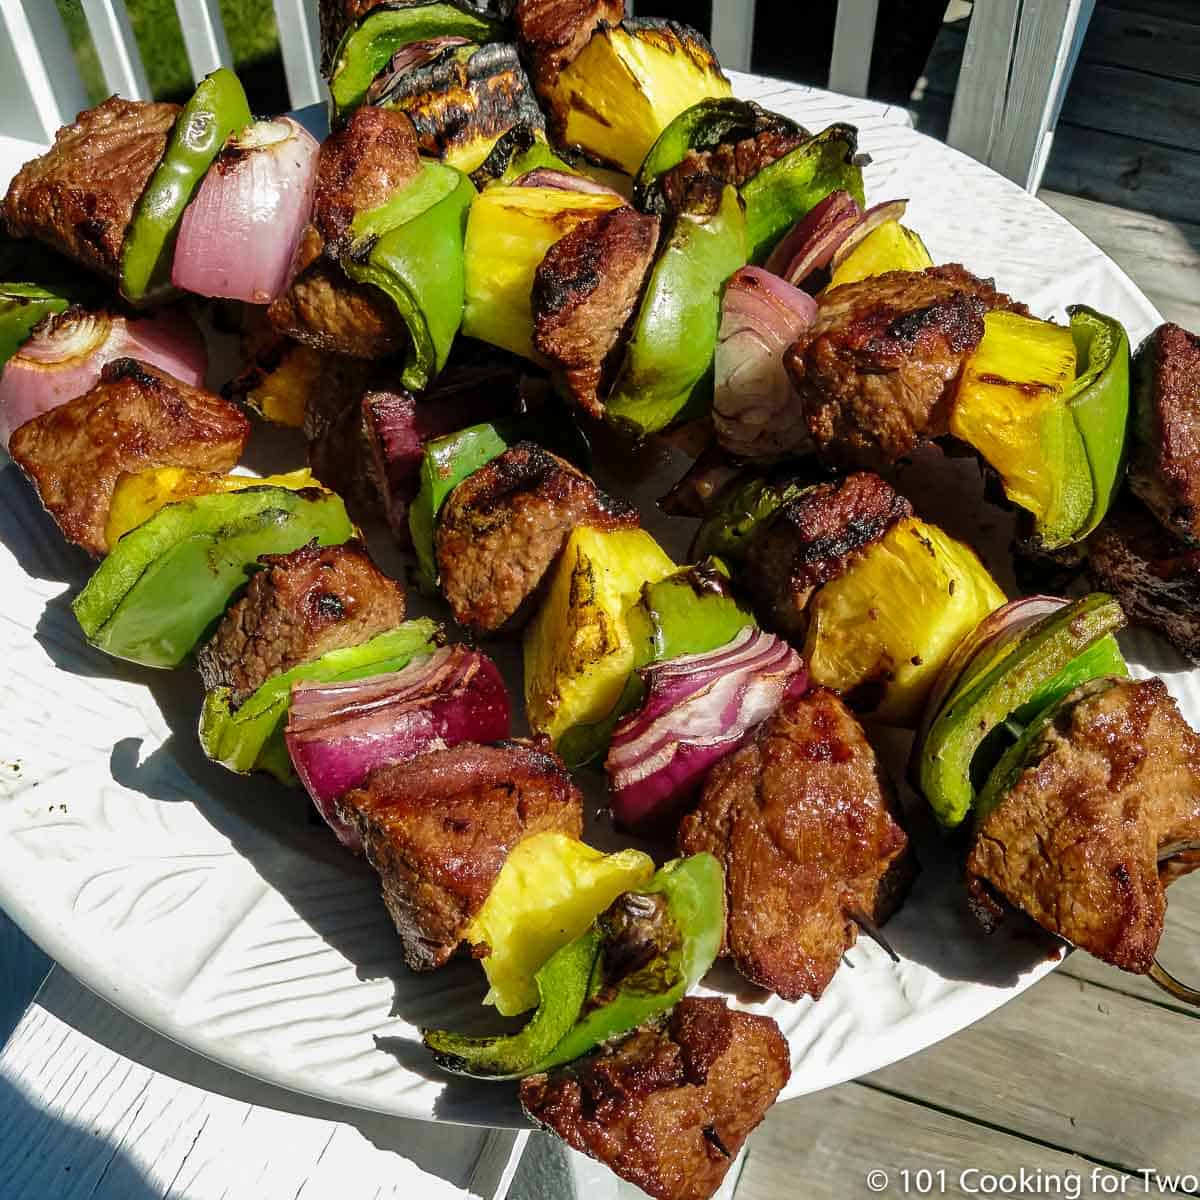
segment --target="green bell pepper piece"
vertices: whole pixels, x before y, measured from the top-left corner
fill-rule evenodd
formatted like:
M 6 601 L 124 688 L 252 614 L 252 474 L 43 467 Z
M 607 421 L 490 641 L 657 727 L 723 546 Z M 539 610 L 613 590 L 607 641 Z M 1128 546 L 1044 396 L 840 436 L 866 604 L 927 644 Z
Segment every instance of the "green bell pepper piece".
M 426 618 L 406 623 L 358 645 L 335 650 L 270 678 L 236 709 L 230 707 L 230 688 L 218 688 L 206 692 L 199 727 L 200 742 L 209 758 L 240 774 L 261 770 L 271 774 L 282 783 L 292 785 L 297 781 L 282 734 L 290 707 L 292 684 L 301 681 L 328 683 L 354 680 L 401 670 L 415 658 L 432 653 L 438 644 L 438 626 L 433 620 Z
M 784 504 L 802 494 L 808 485 L 794 479 L 772 480 L 765 477 L 752 475 L 737 477 L 724 486 L 717 495 L 709 512 L 702 521 L 691 547 L 691 557 L 714 556 L 737 564 L 745 557 L 751 536 Z
M 190 200 L 228 137 L 251 124 L 252 117 L 242 85 L 233 72 L 222 66 L 201 81 L 177 119 L 165 153 L 138 202 L 122 248 L 120 290 L 134 304 L 142 302 L 151 290 L 168 285 L 179 223 Z
M 414 42 L 452 36 L 482 43 L 496 40 L 501 32 L 501 25 L 454 3 L 413 3 L 387 4 L 374 8 L 346 32 L 334 55 L 329 83 L 334 123 L 362 105 L 372 83 L 398 50 Z
M 408 188 L 377 209 L 356 216 L 350 230 L 357 240 L 342 265 L 347 275 L 356 282 L 373 285 L 390 297 L 408 327 L 411 343 L 401 375 L 402 384 L 411 391 L 423 391 L 445 365 L 463 318 L 465 295 L 464 243 L 467 215 L 477 190 L 467 177 L 455 169 L 436 162 L 424 162 L 422 172 Z
M 494 1080 L 521 1078 L 573 1060 L 669 1011 L 706 974 L 720 949 L 724 931 L 724 869 L 713 856 L 705 853 L 667 863 L 640 891 L 625 893 L 579 938 L 560 949 L 538 971 L 539 1008 L 520 1032 L 506 1037 L 472 1038 L 445 1031 L 425 1030 L 422 1037 L 440 1066 L 453 1073 Z M 648 942 L 656 951 L 647 963 L 644 954 L 629 955 L 629 947 L 644 950 Z
M 749 263 L 764 263 L 781 238 L 820 201 L 835 190 L 848 191 L 861 206 L 865 203 L 861 168 L 856 164 L 857 131 L 853 126 L 837 124 L 832 126 L 759 172 L 742 186 L 741 193 L 745 205 Z
M 340 497 L 314 488 L 295 491 L 273 487 L 252 487 L 235 493 L 213 494 L 167 505 L 120 540 L 73 603 L 74 613 L 89 642 L 113 656 L 150 667 L 170 668 L 178 665 L 206 633 L 262 554 L 286 554 L 316 540 L 319 545 L 339 545 L 355 534 Z
M 728 644 L 743 628 L 757 624 L 752 614 L 739 605 L 731 590 L 728 570 L 719 560 L 710 558 L 692 566 L 687 566 L 659 581 L 644 586 L 640 600 L 627 614 L 627 623 L 634 649 L 634 667 L 613 710 L 601 721 L 573 727 L 564 734 L 556 749 L 572 770 L 584 766 L 605 753 L 619 719 L 641 706 L 646 691 L 638 671 L 651 664 L 718 649 Z
M 0 368 L 16 354 L 29 337 L 33 329 L 44 317 L 66 311 L 70 302 L 65 297 L 39 285 L 26 283 L 0 283 Z
M 523 123 L 514 126 L 498 140 L 486 159 L 471 174 L 472 182 L 481 190 L 492 182 L 508 184 L 533 170 L 545 168 L 577 176 L 580 172 L 551 147 L 542 131 Z
M 691 208 L 678 214 L 651 275 L 615 385 L 605 407 L 606 419 L 617 428 L 639 437 L 664 429 L 702 407 L 705 412 L 711 403 L 712 367 L 720 321 L 723 290 L 728 279 L 746 263 L 746 224 L 737 189 L 710 181 L 712 186 L 693 190 Z
M 1074 541 L 1082 540 L 1096 529 L 1106 514 L 1124 478 L 1127 441 L 1130 419 L 1130 343 L 1124 327 L 1116 320 L 1085 306 L 1069 306 L 1070 326 L 1077 354 L 1077 378 L 1067 397 L 1067 405 L 1081 436 L 1088 461 L 1094 497 L 1090 513 L 1084 526 L 1076 531 Z
M 939 821 L 948 828 L 960 825 L 977 799 L 972 768 L 977 752 L 989 734 L 1022 708 L 1026 717 L 1034 704 L 1051 702 L 1056 691 L 1067 681 L 1077 682 L 1077 671 L 1070 675 L 1064 672 L 1089 649 L 1124 626 L 1126 620 L 1119 604 L 1107 595 L 1096 593 L 1074 602 L 1042 620 L 994 656 L 970 667 L 935 716 L 919 753 L 918 783 Z

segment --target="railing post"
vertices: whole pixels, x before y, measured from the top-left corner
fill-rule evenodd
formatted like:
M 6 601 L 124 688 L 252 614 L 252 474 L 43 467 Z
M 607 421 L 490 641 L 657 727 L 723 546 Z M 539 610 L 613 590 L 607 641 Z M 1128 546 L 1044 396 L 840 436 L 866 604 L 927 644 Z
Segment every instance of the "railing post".
M 722 66 L 733 70 L 749 71 L 751 63 L 756 10 L 756 0 L 712 0 L 711 17 L 711 43 Z
M 151 91 L 126 9 L 124 0 L 81 0 L 82 9 L 86 18 L 107 87 L 113 92 L 127 99 L 151 99 Z M 54 7 L 54 0 L 37 0 L 47 7 Z
M 830 90 L 846 95 L 861 97 L 867 96 L 878 10 L 878 0 L 838 0 L 838 4 L 828 85 Z
M 38 142 L 49 142 L 59 127 L 72 121 L 77 113 L 87 107 L 88 100 L 66 32 L 55 4 L 44 0 L 0 0 L 0 131 L 5 135 Z
M 324 101 L 324 85 L 319 69 L 320 47 L 317 0 L 273 0 L 280 46 L 292 109 L 299 109 Z
M 220 11 L 218 0 L 175 0 L 175 5 L 194 82 L 198 83 L 207 75 L 219 67 L 233 67 L 232 52 Z

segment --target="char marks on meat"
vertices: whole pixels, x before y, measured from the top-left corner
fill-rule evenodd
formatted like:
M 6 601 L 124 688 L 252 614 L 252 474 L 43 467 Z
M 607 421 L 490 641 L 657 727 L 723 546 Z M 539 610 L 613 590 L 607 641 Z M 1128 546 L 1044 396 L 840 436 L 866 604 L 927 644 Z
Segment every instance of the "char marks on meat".
M 1163 324 L 1138 349 L 1134 364 L 1135 436 L 1128 483 L 1164 526 L 1191 545 L 1200 545 L 1200 338 L 1173 324 Z
M 1189 547 L 1162 528 L 1136 498 L 1124 492 L 1087 543 L 1087 571 L 1095 586 L 1115 596 L 1131 624 L 1143 626 L 1163 635 L 1179 652 L 1200 664 L 1200 550 Z
M 191 387 L 145 363 L 127 358 L 108 363 L 94 389 L 25 423 L 11 435 L 9 454 L 34 483 L 42 502 L 69 540 L 98 556 L 108 552 L 105 527 L 113 492 L 121 474 L 167 466 L 217 472 L 229 471 L 237 464 L 249 435 L 249 423 L 236 406 L 205 391 Z
M 945 435 L 962 365 L 983 338 L 985 313 L 993 309 L 1023 310 L 986 280 L 978 279 L 956 263 L 915 272 L 890 272 L 828 290 L 819 297 L 817 318 L 786 354 L 785 362 L 799 394 L 817 450 L 827 459 L 841 464 L 874 467 L 895 462 L 925 440 Z
M 521 442 L 475 472 L 453 490 L 441 511 L 436 532 L 436 555 L 443 593 L 457 622 L 478 633 L 494 632 L 517 619 L 555 560 L 573 529 L 581 524 L 606 529 L 638 527 L 639 517 L 636 509 L 601 492 L 592 480 L 567 462 L 532 443 Z
M 34 237 L 115 282 L 119 277 L 122 247 L 137 203 L 165 151 L 170 134 L 180 110 L 178 105 L 109 98 L 98 106 L 80 113 L 75 122 L 58 130 L 53 146 L 45 154 L 25 164 L 10 185 L 2 208 L 8 232 L 15 237 Z
M 533 81 L 539 90 L 553 85 L 559 73 L 573 61 L 602 24 L 617 26 L 624 18 L 625 0 L 517 0 L 514 17 L 519 40 L 523 51 L 532 66 Z
M 763 624 L 800 644 L 807 634 L 809 601 L 820 586 L 844 574 L 859 553 L 882 538 L 896 522 L 912 515 L 911 504 L 880 477 L 870 472 L 857 472 L 836 483 L 817 484 L 784 505 L 752 535 L 743 577 Z
M 594 416 L 604 415 L 600 396 L 616 364 L 611 362 L 634 315 L 657 247 L 660 221 L 625 206 L 599 216 L 575 228 L 551 247 L 536 272 L 532 295 L 535 348 L 562 370 L 573 397 Z
M 716 764 L 707 777 L 699 807 L 680 823 L 680 846 L 683 853 L 712 852 L 725 864 L 727 904 L 726 948 L 743 976 L 788 1000 L 821 995 L 857 936 L 856 917 L 880 925 L 890 916 L 906 891 L 915 869 L 906 834 L 898 821 L 894 794 L 857 720 L 832 691 L 818 689 L 784 704 L 743 748 Z
M 1146 680 L 1110 679 L 1086 684 L 1072 692 L 1032 749 L 1024 768 L 996 807 L 981 821 L 968 858 L 967 871 L 976 908 L 987 928 L 994 924 L 996 892 L 1052 932 L 1127 972 L 1149 972 L 1162 934 L 1166 905 L 1164 886 L 1200 865 L 1196 854 L 1159 865 L 1158 857 L 1165 847 L 1200 839 L 1200 738 L 1188 726 L 1160 678 Z
M 730 1010 L 722 999 L 687 997 L 678 1004 L 663 1028 L 646 1027 L 598 1053 L 566 1068 L 524 1079 L 519 1093 L 528 1117 L 561 1137 L 574 1149 L 595 1158 L 657 1200 L 707 1200 L 716 1192 L 747 1138 L 763 1118 L 790 1075 L 790 1053 L 786 1042 L 773 1018 Z
M 338 814 L 360 835 L 368 860 L 381 877 L 384 899 L 402 939 L 407 965 L 420 972 L 440 967 L 452 956 L 486 899 L 510 852 L 525 838 L 545 832 L 561 832 L 578 839 L 582 832 L 582 797 L 563 764 L 544 739 L 537 742 L 512 742 L 489 748 L 466 743 L 374 771 L 362 788 L 349 792 L 337 802 Z
M 229 609 L 213 637 L 201 651 L 198 664 L 206 689 L 229 688 L 231 708 L 236 708 L 271 677 L 337 649 L 356 646 L 403 623 L 405 612 L 404 589 L 375 566 L 361 542 L 353 541 L 323 548 L 314 543 L 287 554 L 261 556 L 261 569 L 252 576 L 244 596 Z

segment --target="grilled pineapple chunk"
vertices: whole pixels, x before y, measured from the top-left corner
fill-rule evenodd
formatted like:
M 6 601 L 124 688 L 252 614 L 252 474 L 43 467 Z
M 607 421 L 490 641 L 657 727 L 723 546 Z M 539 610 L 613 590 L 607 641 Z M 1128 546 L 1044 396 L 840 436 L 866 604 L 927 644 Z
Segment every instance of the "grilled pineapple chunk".
M 538 1005 L 535 972 L 560 948 L 582 934 L 617 897 L 646 883 L 655 872 L 655 862 L 646 854 L 631 848 L 609 856 L 565 834 L 550 831 L 524 840 L 509 855 L 480 912 L 466 931 L 466 940 L 475 946 L 486 945 L 489 953 L 481 961 L 491 987 L 484 1003 L 494 1004 L 502 1015 L 511 1017 Z
M 934 526 L 913 517 L 899 522 L 879 541 L 867 548 L 846 574 L 822 586 L 810 606 L 810 625 L 804 652 L 813 682 L 851 693 L 856 708 L 891 724 L 912 727 L 919 717 L 927 693 L 953 649 L 989 613 L 1004 604 L 1007 599 L 973 551 Z
M 973 447 L 999 474 L 1008 499 L 1032 513 L 1043 543 L 1049 547 L 1069 541 L 1071 533 L 1085 524 L 1094 500 L 1087 452 L 1066 400 L 1076 373 L 1076 350 L 1070 328 L 1004 311 L 993 311 L 986 315 L 984 338 L 966 363 L 950 421 L 951 433 Z
M 864 238 L 834 270 L 829 286 L 834 287 L 891 271 L 921 271 L 933 265 L 932 259 L 918 234 L 902 225 L 896 219 L 883 223 Z
M 298 429 L 302 427 L 308 401 L 315 393 L 320 383 L 322 368 L 321 354 L 316 350 L 298 343 L 289 343 L 284 350 L 281 360 L 274 369 L 262 371 L 258 379 L 245 394 L 245 402 L 266 420 Z
M 558 562 L 545 599 L 524 637 L 525 698 L 529 725 L 534 732 L 547 734 L 555 743 L 569 728 L 598 721 L 612 710 L 634 666 L 634 647 L 627 620 L 631 608 L 638 603 L 646 582 L 658 582 L 676 569 L 672 560 L 644 530 L 603 531 L 581 526 L 572 533 Z
M 492 185 L 474 200 L 469 215 L 465 242 L 466 298 L 462 332 L 528 358 L 537 359 L 532 344 L 533 324 L 531 297 L 535 274 L 550 247 L 578 225 L 625 203 L 618 195 L 569 192 L 559 189 Z
M 108 514 L 105 533 L 108 546 L 114 546 L 120 537 L 143 523 L 166 505 L 202 495 L 242 490 L 254 486 L 273 486 L 295 491 L 321 486 L 309 469 L 305 468 L 288 473 L 260 478 L 242 475 L 223 476 L 184 468 L 164 467 L 123 474 L 115 487 Z
M 630 20 L 616 27 L 601 27 L 569 66 L 543 92 L 561 140 L 621 169 L 634 176 L 661 133 L 680 113 L 703 100 L 730 96 L 731 87 L 703 36 L 677 22 L 653 19 Z

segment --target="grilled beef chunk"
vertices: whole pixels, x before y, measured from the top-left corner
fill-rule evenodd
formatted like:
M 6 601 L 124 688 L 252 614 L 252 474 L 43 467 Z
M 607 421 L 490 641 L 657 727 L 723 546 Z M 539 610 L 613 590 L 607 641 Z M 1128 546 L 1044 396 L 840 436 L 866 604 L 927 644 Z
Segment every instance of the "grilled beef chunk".
M 601 24 L 619 25 L 624 16 L 625 0 L 517 0 L 514 17 L 521 48 L 532 66 L 533 81 L 539 89 L 552 86 L 559 73 L 575 59 Z
M 519 1092 L 527 1116 L 565 1140 L 574 1149 L 595 1158 L 657 1200 L 706 1200 L 716 1192 L 749 1134 L 760 1123 L 791 1074 L 789 1048 L 773 1018 L 730 1010 L 723 999 L 687 997 L 676 1006 L 664 1028 L 646 1027 L 601 1052 L 562 1069 L 524 1079 Z
M 1195 853 L 1159 863 L 1163 849 L 1200 838 L 1200 739 L 1185 722 L 1161 680 L 1108 679 L 1086 684 L 1072 692 L 1029 754 L 1024 767 L 1005 796 L 980 822 L 966 867 L 976 911 L 989 929 L 997 913 L 992 893 L 998 893 L 1050 931 L 1104 960 L 1132 973 L 1149 972 L 1163 929 L 1166 885 L 1200 865 Z
M 1192 545 L 1200 545 L 1200 338 L 1173 324 L 1163 324 L 1143 342 L 1135 358 L 1135 439 L 1129 475 L 1130 487 L 1170 531 Z
M 511 621 L 538 587 L 573 529 L 580 524 L 609 529 L 638 527 L 637 509 L 600 491 L 592 480 L 567 462 L 530 442 L 519 443 L 465 479 L 448 497 L 439 515 L 436 536 L 436 555 L 442 590 L 457 622 L 477 633 L 495 632 Z
M 119 278 L 122 246 L 137 203 L 165 151 L 169 136 L 180 110 L 178 105 L 124 100 L 112 96 L 98 106 L 80 113 L 74 123 L 59 130 L 50 151 L 26 164 L 12 181 L 3 205 L 3 217 L 9 233 L 15 237 L 34 237 L 114 281 Z
M 809 601 L 820 586 L 844 574 L 858 553 L 882 538 L 896 522 L 912 515 L 911 504 L 880 477 L 870 472 L 857 472 L 839 482 L 815 485 L 784 505 L 755 532 L 750 542 L 743 578 L 763 623 L 795 642 L 802 642 L 807 634 Z
M 912 878 L 914 866 L 905 832 L 898 823 L 894 794 L 857 720 L 832 691 L 818 689 L 787 702 L 760 727 L 750 743 L 712 767 L 698 808 L 680 823 L 680 848 L 687 855 L 707 850 L 723 860 L 726 871 L 727 911 L 726 948 L 744 977 L 789 1000 L 821 995 L 857 936 L 856 919 L 880 925 L 893 913 Z
M 797 389 L 817 450 L 830 460 L 848 465 L 877 466 L 897 461 L 922 441 L 947 434 L 950 410 L 962 365 L 983 338 L 985 313 L 996 308 L 1024 310 L 958 264 L 911 272 L 890 272 L 828 290 L 819 297 L 817 318 L 785 355 L 786 365 Z
M 512 742 L 493 747 L 464 744 L 422 755 L 405 763 L 373 771 L 363 788 L 349 792 L 337 802 L 338 814 L 359 833 L 369 862 L 381 876 L 384 900 L 400 934 L 408 967 L 423 972 L 442 966 L 456 950 L 465 932 L 485 901 L 510 852 L 525 838 L 544 832 L 561 832 L 578 839 L 582 832 L 582 796 L 560 759 L 550 751 L 548 740 L 536 742 Z
M 1087 571 L 1095 586 L 1116 596 L 1131 624 L 1144 626 L 1164 636 L 1181 653 L 1200 664 L 1200 549 L 1190 548 L 1159 526 L 1139 501 L 1125 493 L 1110 510 L 1102 524 L 1087 542 Z
M 323 548 L 314 543 L 287 554 L 261 556 L 262 569 L 252 576 L 244 596 L 228 610 L 212 639 L 202 649 L 198 663 L 206 688 L 229 687 L 231 707 L 236 708 L 271 677 L 337 649 L 355 646 L 404 622 L 405 598 L 402 586 L 379 571 L 360 542 L 355 541 Z
M 582 224 L 553 245 L 536 272 L 532 295 L 535 348 L 561 369 L 572 395 L 591 414 L 602 417 L 601 391 L 614 365 L 611 361 L 623 333 L 633 317 L 657 247 L 660 222 L 624 206 Z
M 25 423 L 12 434 L 8 453 L 33 482 L 43 503 L 68 539 L 98 557 L 109 550 L 104 532 L 112 495 L 120 474 L 171 465 L 203 471 L 226 472 L 237 464 L 249 435 L 249 423 L 237 407 L 205 391 L 191 387 L 149 365 L 127 357 L 108 363 L 94 389 Z

